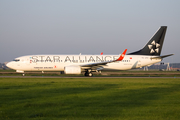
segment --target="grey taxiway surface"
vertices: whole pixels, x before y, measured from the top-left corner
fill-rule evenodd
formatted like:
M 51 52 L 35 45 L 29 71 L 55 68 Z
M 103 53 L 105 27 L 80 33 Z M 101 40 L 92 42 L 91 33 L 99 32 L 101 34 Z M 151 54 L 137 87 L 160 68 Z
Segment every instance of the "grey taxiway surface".
M 180 77 L 112 77 L 114 76 L 110 77 L 97 77 L 95 76 L 91 77 L 87 77 L 81 76 L 83 77 L 79 76 L 75 77 L 77 76 L 73 77 L 63 76 L 0 76 L 0 78 L 180 78 Z

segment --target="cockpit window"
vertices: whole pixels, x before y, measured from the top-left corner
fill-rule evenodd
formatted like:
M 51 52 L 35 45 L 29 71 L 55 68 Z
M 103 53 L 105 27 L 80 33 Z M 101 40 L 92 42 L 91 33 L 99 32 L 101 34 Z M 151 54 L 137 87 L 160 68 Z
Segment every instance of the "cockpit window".
M 18 62 L 21 60 L 19 59 L 15 59 L 12 61 Z

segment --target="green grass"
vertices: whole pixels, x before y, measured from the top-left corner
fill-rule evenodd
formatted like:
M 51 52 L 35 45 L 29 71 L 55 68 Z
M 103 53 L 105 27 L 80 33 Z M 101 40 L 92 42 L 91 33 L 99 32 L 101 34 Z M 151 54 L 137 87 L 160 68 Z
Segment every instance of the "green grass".
M 7 70 L 0 69 L 0 72 L 16 72 L 16 70 L 7 69 Z
M 8 119 L 17 120 L 26 120 L 30 119 L 39 120 L 51 120 L 55 119 L 70 120 L 85 120 L 83 119 L 92 120 L 96 119 L 101 120 L 159 120 L 172 120 L 180 118 L 180 78 L 113 78 L 47 78 L 0 78 L 0 119 L 4 120 Z

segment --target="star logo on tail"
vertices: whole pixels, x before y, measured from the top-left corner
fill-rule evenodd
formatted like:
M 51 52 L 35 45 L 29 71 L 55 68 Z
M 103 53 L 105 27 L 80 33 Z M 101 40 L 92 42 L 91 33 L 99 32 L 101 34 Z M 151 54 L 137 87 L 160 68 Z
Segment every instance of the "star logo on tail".
M 149 45 L 148 46 L 149 50 L 150 48 L 150 53 L 156 53 L 154 52 L 159 53 L 159 50 L 160 44 L 156 43 L 154 39 L 153 42 Z

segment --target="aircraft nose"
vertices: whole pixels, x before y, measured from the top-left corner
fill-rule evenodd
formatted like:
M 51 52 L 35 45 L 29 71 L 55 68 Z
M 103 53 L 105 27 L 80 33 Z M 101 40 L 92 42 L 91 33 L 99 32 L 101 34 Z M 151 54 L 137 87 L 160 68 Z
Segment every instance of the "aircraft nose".
M 5 63 L 5 64 L 8 68 L 12 68 L 13 66 L 12 62 L 7 62 L 9 63 Z
M 7 67 L 7 64 L 10 62 L 4 62 L 4 63 Z

